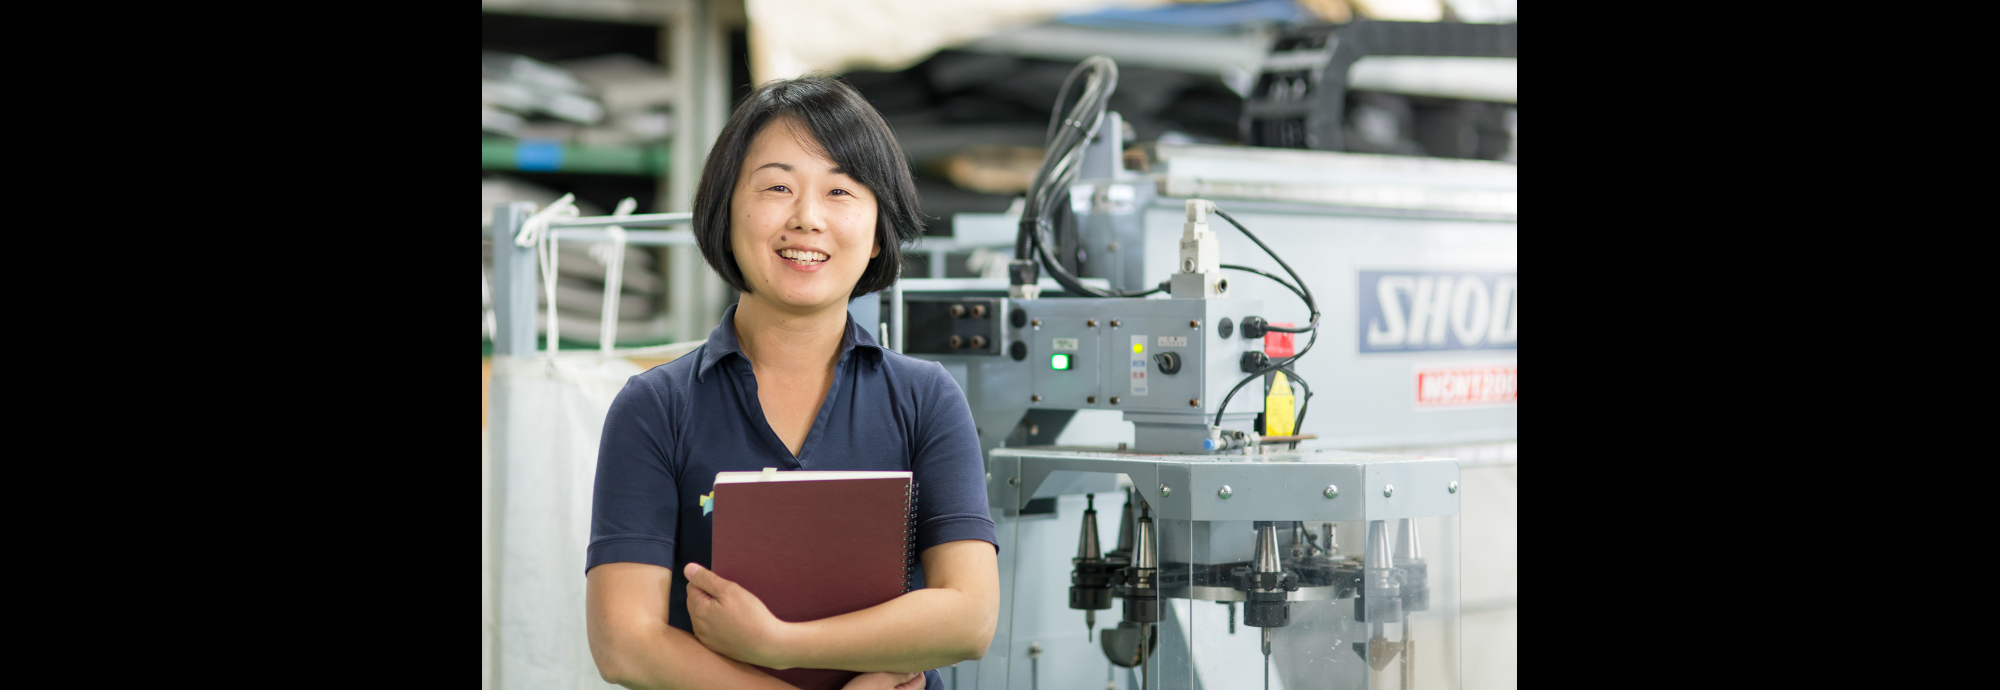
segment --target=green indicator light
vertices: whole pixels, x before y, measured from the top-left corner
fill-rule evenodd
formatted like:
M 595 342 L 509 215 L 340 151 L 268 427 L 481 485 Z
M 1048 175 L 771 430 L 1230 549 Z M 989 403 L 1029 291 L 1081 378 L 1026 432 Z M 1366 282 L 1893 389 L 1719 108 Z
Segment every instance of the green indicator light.
M 1067 370 L 1071 368 L 1071 355 L 1067 354 L 1058 353 L 1052 355 L 1051 360 L 1052 369 L 1057 370 Z

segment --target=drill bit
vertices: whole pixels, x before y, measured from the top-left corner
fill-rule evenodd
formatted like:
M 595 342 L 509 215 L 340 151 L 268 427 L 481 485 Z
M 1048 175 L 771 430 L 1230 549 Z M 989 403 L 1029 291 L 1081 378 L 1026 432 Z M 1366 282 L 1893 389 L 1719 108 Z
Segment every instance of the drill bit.
M 1414 690 L 1414 676 L 1416 669 L 1412 655 L 1413 649 L 1412 633 L 1409 620 L 1409 613 L 1406 609 L 1403 615 L 1401 652 L 1402 656 L 1402 666 L 1400 676 L 1400 686 L 1402 690 Z
M 1086 609 L 1087 642 L 1094 641 L 1094 610 L 1090 610 Z
M 1264 657 L 1264 686 L 1265 690 L 1269 690 L 1270 685 L 1269 681 L 1272 628 L 1266 627 L 1261 629 L 1262 637 L 1262 650 Z

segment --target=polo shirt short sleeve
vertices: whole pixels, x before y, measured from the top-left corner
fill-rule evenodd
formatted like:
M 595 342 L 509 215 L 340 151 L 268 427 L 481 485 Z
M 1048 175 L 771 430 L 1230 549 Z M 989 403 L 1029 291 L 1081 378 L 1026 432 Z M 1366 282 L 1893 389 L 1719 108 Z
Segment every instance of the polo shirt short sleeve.
M 691 632 L 681 571 L 690 561 L 708 566 L 712 549 L 710 514 L 705 505 L 717 472 L 760 470 L 892 470 L 912 472 L 918 487 L 918 552 L 941 543 L 972 539 L 998 544 L 989 511 L 978 435 L 963 392 L 940 363 L 908 357 L 879 347 L 850 317 L 831 388 L 796 458 L 764 421 L 756 390 L 758 384 L 735 336 L 732 305 L 701 348 L 630 379 L 608 410 L 600 444 L 585 569 L 612 562 L 637 562 L 669 568 L 677 574 L 670 594 L 669 625 Z M 929 686 L 939 687 L 934 671 Z

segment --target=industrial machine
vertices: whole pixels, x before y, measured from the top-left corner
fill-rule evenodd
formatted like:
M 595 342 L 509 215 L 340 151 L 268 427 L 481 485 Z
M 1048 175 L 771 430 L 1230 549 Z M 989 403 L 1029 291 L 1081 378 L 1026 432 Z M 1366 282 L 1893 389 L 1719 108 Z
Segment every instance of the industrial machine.
M 1406 295 L 1446 306 L 1417 324 L 1399 312 L 1397 329 L 1425 331 L 1413 341 L 1421 350 L 1434 324 L 1446 331 L 1445 345 L 1513 345 L 1486 337 L 1513 329 L 1512 292 L 1496 308 L 1489 285 L 1511 285 L 1512 166 L 1500 183 L 1480 162 L 1446 171 L 1474 181 L 1455 189 L 1432 188 L 1416 210 L 1371 206 L 1366 190 L 1245 182 L 1241 154 L 1215 147 L 1158 147 L 1161 169 L 1144 176 L 1125 169 L 1117 116 L 1103 107 L 1117 77 L 1109 59 L 1091 58 L 1070 76 L 1083 87 L 1069 111 L 1058 102 L 1045 161 L 1021 210 L 1006 286 L 979 281 L 907 280 L 879 299 L 857 301 L 856 317 L 880 325 L 884 341 L 906 353 L 943 362 L 967 393 L 985 450 L 990 504 L 998 528 L 1003 592 L 999 628 L 987 656 L 944 673 L 951 688 L 1458 688 L 1458 462 L 1446 457 L 1302 448 L 1313 394 L 1299 367 L 1327 328 L 1365 351 L 1369 331 L 1323 320 L 1311 286 L 1286 259 L 1312 261 L 1307 270 L 1325 270 L 1317 247 L 1269 246 L 1230 211 L 1288 215 L 1276 228 L 1340 214 L 1506 226 L 1507 266 L 1478 267 L 1455 284 L 1484 280 L 1454 325 L 1450 296 Z M 1053 446 L 1075 419 L 1103 424 L 1109 415 L 1132 426 L 1131 439 L 1108 446 Z M 1288 151 L 1258 162 L 1271 175 L 1306 169 L 1325 177 L 1324 152 Z M 1310 311 L 1304 322 L 1280 322 L 1252 280 L 1282 287 Z M 1284 273 L 1223 262 L 1225 232 L 1260 248 Z M 1456 417 L 1460 439 L 1514 423 L 1508 406 L 1498 415 Z M 1405 411 L 1382 413 L 1382 432 L 1437 422 Z M 1434 163 L 1421 175 L 1383 163 L 1376 179 L 1441 177 Z M 1169 208 L 1178 233 L 1161 232 Z M 1411 436 L 1450 437 L 1422 428 Z

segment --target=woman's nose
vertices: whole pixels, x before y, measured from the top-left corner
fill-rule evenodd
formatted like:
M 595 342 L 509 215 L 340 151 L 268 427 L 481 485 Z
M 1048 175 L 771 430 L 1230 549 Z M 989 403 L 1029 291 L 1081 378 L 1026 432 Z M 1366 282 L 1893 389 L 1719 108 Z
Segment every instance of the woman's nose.
M 793 212 L 790 224 L 792 230 L 804 232 L 824 232 L 823 210 L 818 200 L 808 195 L 796 201 L 793 206 Z

